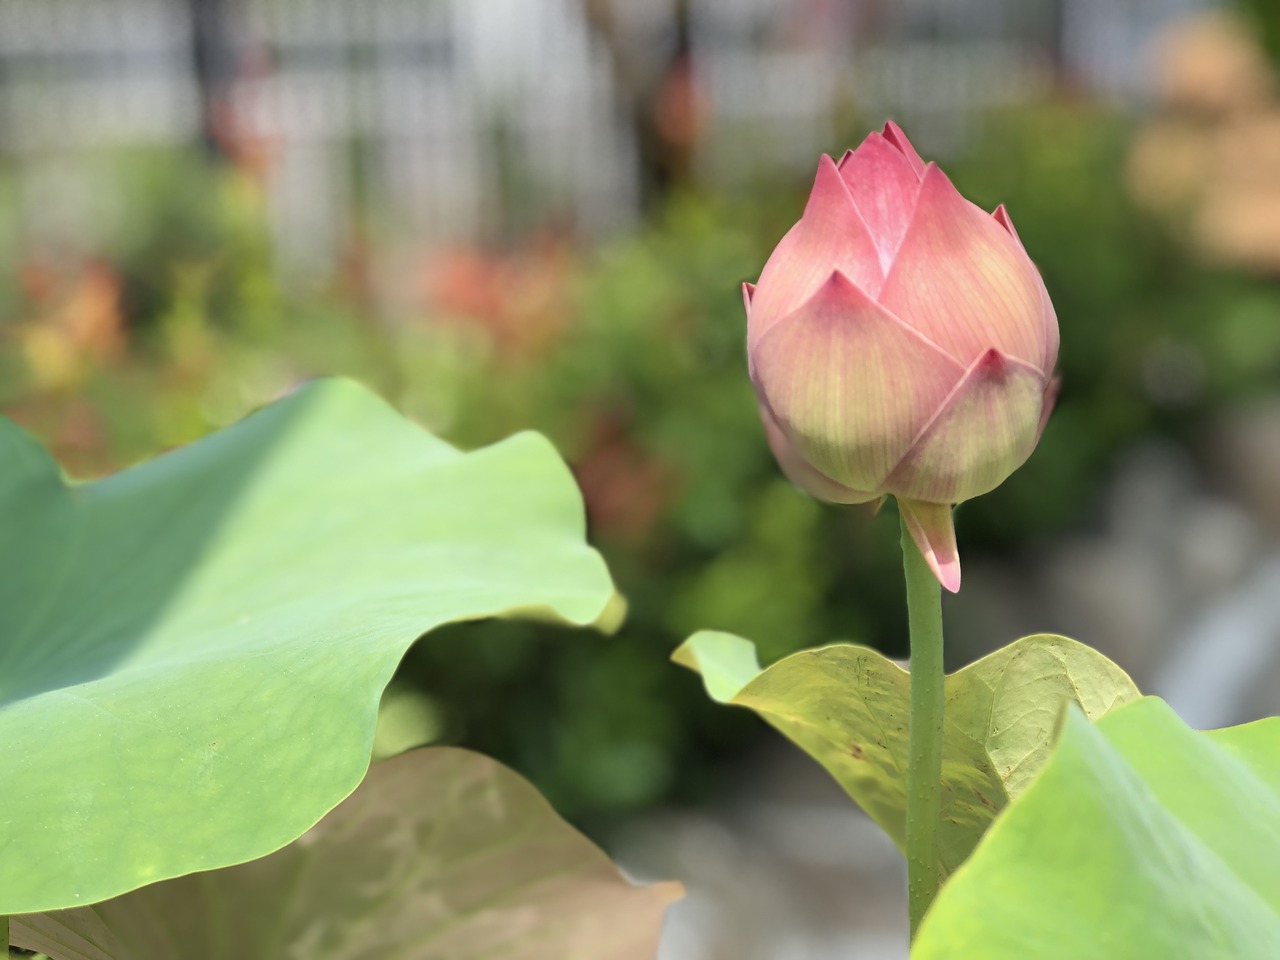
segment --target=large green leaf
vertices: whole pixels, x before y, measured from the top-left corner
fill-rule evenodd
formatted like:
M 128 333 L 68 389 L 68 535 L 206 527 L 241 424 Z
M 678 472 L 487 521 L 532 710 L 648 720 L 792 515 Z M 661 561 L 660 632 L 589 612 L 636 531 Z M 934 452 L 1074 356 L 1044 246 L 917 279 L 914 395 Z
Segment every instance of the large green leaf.
M 1280 957 L 1280 718 L 1208 733 L 1191 730 L 1162 701 L 1148 697 L 1105 717 L 1095 727 L 1076 711 L 1069 711 L 1060 740 L 1040 775 L 993 826 L 971 858 L 943 888 L 923 924 L 912 956 L 921 960 L 976 956 L 989 960 L 1076 960 L 1084 957 L 1117 960 L 1269 960 Z
M 359 788 L 301 839 L 268 857 L 241 865 L 159 883 L 92 906 L 13 919 L 13 943 L 47 953 L 54 960 L 364 960 L 375 957 L 438 960 L 653 960 L 666 906 L 681 894 L 677 883 L 638 888 L 625 881 L 603 853 L 561 819 L 533 787 L 510 770 L 481 755 L 453 748 L 426 748 L 374 765 Z
M 842 644 L 797 652 L 761 671 L 751 642 L 728 634 L 705 632 L 694 635 L 674 653 L 673 660 L 701 673 L 708 693 L 717 701 L 750 708 L 820 762 L 901 848 L 905 840 L 905 775 L 908 743 L 909 673 L 871 648 Z M 962 863 L 1000 809 L 1023 789 L 1046 759 L 1062 702 L 1073 701 L 1093 718 L 1139 696 L 1135 686 L 1121 669 L 1089 647 L 1059 636 L 1037 635 L 1018 640 L 946 678 L 942 816 L 939 858 L 945 875 Z
M 585 623 L 597 616 L 612 593 L 607 571 L 583 540 L 582 504 L 569 472 L 545 439 L 528 433 L 468 455 L 421 431 L 355 383 L 330 380 L 313 383 L 218 434 L 107 479 L 69 486 L 41 447 L 11 424 L 0 419 L 0 767 L 6 780 L 0 819 L 0 913 L 23 913 L 91 903 L 147 883 L 262 856 L 302 834 L 358 784 L 368 764 L 379 696 L 405 650 L 421 633 L 443 622 L 525 609 Z

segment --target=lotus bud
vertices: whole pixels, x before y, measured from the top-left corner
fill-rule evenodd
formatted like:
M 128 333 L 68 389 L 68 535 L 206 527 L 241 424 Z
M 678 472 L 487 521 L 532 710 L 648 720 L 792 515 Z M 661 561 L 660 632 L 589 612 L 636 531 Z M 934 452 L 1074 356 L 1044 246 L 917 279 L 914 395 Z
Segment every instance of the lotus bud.
M 1056 317 L 1038 271 L 1026 253 L 1003 205 L 990 215 L 962 197 L 936 163 L 924 163 L 899 128 L 891 122 L 838 162 L 823 156 L 802 218 L 784 237 L 766 263 L 757 285 L 745 284 L 749 367 L 771 448 L 789 479 L 816 497 L 838 503 L 860 503 L 894 495 L 911 534 L 943 587 L 959 590 L 960 570 L 952 516 L 953 505 L 993 490 L 1030 456 L 1052 406 L 1059 337 Z

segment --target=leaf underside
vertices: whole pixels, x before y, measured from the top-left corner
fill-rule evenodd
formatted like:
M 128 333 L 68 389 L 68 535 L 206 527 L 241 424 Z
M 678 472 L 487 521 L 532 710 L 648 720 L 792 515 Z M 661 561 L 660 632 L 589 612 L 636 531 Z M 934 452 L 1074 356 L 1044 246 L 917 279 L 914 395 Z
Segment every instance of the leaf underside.
M 653 960 L 666 906 L 682 894 L 677 883 L 632 887 L 601 851 L 561 819 L 533 787 L 509 769 L 479 754 L 448 747 L 419 749 L 373 766 L 362 785 L 306 835 L 276 853 L 249 863 L 162 882 L 89 907 L 13 918 L 13 942 L 46 953 L 54 960 L 236 960 L 362 960 L 373 957 L 510 960 Z

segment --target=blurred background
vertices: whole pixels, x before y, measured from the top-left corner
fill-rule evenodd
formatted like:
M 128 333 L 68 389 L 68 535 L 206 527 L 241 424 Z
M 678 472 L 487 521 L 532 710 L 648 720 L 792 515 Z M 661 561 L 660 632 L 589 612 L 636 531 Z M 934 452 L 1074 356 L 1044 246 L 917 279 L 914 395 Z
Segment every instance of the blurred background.
M 355 375 L 451 442 L 474 448 L 526 427 L 550 434 L 572 465 L 587 500 L 591 530 L 630 605 L 627 624 L 611 638 L 513 622 L 452 627 L 409 653 L 389 697 L 429 738 L 476 747 L 513 765 L 640 875 L 678 875 L 691 889 L 668 929 L 668 959 L 902 957 L 906 923 L 896 855 L 808 762 L 749 716 L 709 705 L 696 678 L 666 663 L 669 652 L 695 628 L 731 629 L 757 641 L 766 662 L 803 647 L 846 638 L 906 655 L 896 517 L 819 505 L 788 487 L 769 457 L 745 372 L 740 288 L 799 214 L 820 152 L 838 155 L 891 116 L 982 207 L 1006 202 L 1054 300 L 1062 328 L 1063 397 L 1035 456 L 1007 484 L 958 512 L 966 588 L 947 608 L 951 668 L 1031 631 L 1059 631 L 1096 645 L 1200 727 L 1280 712 L 1280 5 L 1271 0 L 368 0 L 0 0 L 0 408 L 44 439 L 74 476 L 93 477 L 205 434 L 318 373 Z

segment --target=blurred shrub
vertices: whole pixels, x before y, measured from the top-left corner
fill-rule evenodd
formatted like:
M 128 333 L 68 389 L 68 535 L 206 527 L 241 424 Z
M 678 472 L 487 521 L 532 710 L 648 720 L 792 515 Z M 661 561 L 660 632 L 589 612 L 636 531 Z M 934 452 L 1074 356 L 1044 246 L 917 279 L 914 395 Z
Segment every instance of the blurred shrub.
M 117 279 L 97 294 L 98 323 L 111 337 L 61 334 L 78 360 L 73 376 L 43 380 L 27 343 L 32 329 L 98 329 L 51 319 L 73 301 L 87 267 L 62 268 L 42 294 L 29 284 L 11 295 L 0 362 L 4 408 L 46 436 L 75 471 L 96 472 L 190 438 L 318 372 L 341 372 L 365 379 L 441 434 L 468 448 L 528 427 L 547 432 L 563 450 L 583 486 L 593 534 L 629 603 L 630 616 L 617 636 L 602 637 L 535 624 L 500 622 L 457 626 L 410 652 L 397 679 L 431 697 L 442 736 L 490 752 L 531 776 L 559 807 L 582 822 L 671 798 L 692 799 L 712 787 L 719 762 L 758 730 L 751 718 L 710 709 L 693 676 L 668 665 L 667 653 L 694 628 L 723 628 L 755 638 L 768 658 L 836 638 L 854 639 L 902 656 L 904 632 L 895 517 L 815 504 L 783 482 L 764 444 L 745 371 L 740 281 L 756 277 L 769 251 L 800 211 L 807 182 L 746 197 L 676 195 L 654 221 L 585 255 L 565 237 L 542 236 L 513 251 L 438 250 L 400 282 L 420 306 L 389 317 L 372 312 L 369 298 L 337 280 L 318 296 L 279 292 L 259 210 L 243 171 L 198 171 L 176 159 L 169 191 L 135 202 L 136 222 L 114 261 L 93 267 Z M 1247 274 L 1201 269 L 1186 246 L 1134 207 L 1123 186 L 1129 124 L 1097 107 L 1059 103 L 994 117 L 971 155 L 947 165 L 962 190 L 989 208 L 1004 200 L 1047 281 L 1063 327 L 1063 397 L 1038 452 L 1001 490 L 963 507 L 959 521 L 966 555 L 1023 550 L 1082 521 L 1116 453 L 1137 436 L 1155 431 L 1186 439 L 1199 415 L 1242 393 L 1270 388 L 1280 367 L 1279 297 L 1273 285 Z
M 1240 0 L 1240 5 L 1252 20 L 1264 48 L 1275 63 L 1280 67 L 1280 6 L 1272 0 Z
M 483 377 L 464 391 L 448 434 L 472 446 L 533 423 L 553 436 L 573 465 L 583 488 L 594 540 L 605 553 L 631 609 L 620 635 L 611 638 L 549 637 L 549 630 L 511 625 L 465 628 L 468 643 L 498 644 L 497 634 L 536 633 L 547 639 L 521 646 L 525 662 L 511 673 L 506 696 L 523 701 L 519 716 L 547 715 L 546 724 L 514 724 L 500 719 L 501 694 L 473 712 L 470 730 L 501 756 L 514 756 L 565 809 L 642 804 L 673 793 L 688 798 L 706 786 L 716 754 L 755 729 L 749 718 L 706 711 L 696 678 L 670 667 L 665 657 L 685 635 L 702 626 L 750 634 L 771 658 L 838 635 L 896 644 L 897 605 L 864 602 L 878 584 L 857 568 L 880 572 L 882 595 L 896 597 L 893 521 L 882 517 L 868 538 L 869 513 L 827 510 L 793 490 L 780 476 L 762 439 L 751 388 L 744 374 L 744 333 L 740 281 L 754 275 L 803 197 L 786 195 L 784 203 L 734 204 L 710 197 L 675 197 L 656 223 L 604 247 L 580 272 L 569 293 L 573 316 L 552 345 L 532 354 L 498 350 L 501 375 Z M 461 685 L 440 645 L 416 650 L 409 665 L 442 695 L 453 695 Z M 485 676 L 472 678 L 480 687 L 494 682 Z

